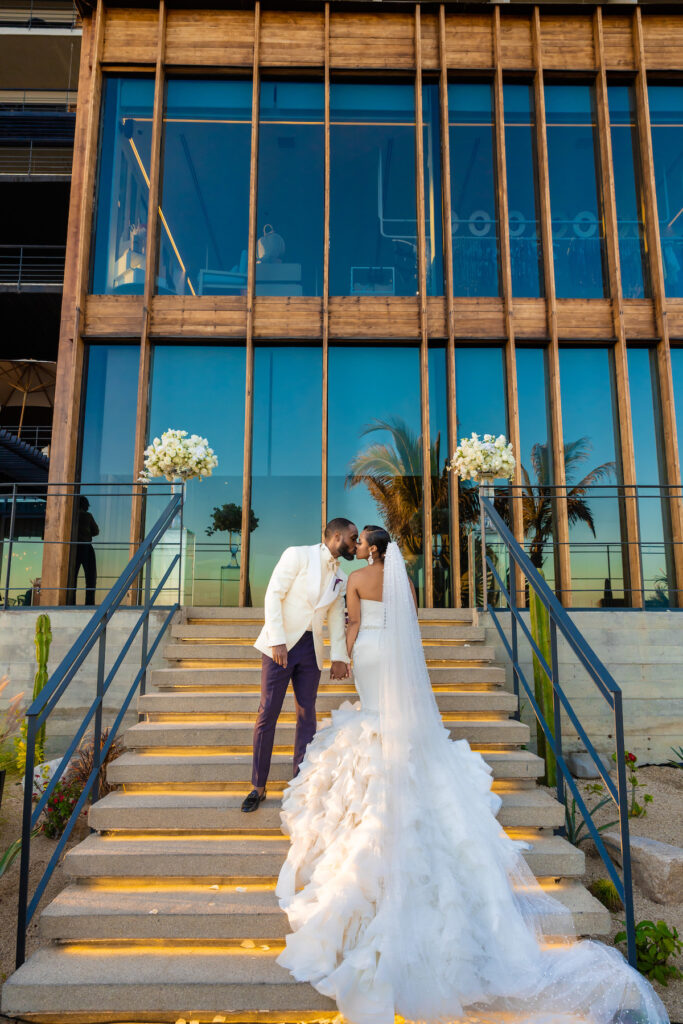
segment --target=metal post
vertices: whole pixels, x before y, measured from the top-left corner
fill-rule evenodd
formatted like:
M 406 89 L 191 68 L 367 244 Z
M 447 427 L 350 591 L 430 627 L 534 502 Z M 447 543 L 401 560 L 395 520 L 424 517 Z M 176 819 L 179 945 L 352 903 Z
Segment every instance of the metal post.
M 562 736 L 561 705 L 558 694 L 559 676 L 557 640 L 557 630 L 556 623 L 551 612 L 550 619 L 551 667 L 551 681 L 553 692 L 554 734 L 557 755 L 562 758 Z M 558 762 L 556 768 L 556 789 L 558 802 L 564 806 L 565 798 L 564 777 Z M 565 834 L 565 826 L 563 825 L 556 831 L 561 835 Z
M 13 546 L 16 508 L 16 483 L 12 485 L 12 500 L 8 546 L 7 551 L 7 563 L 4 598 L 4 606 L 6 610 L 9 606 L 9 596 L 11 569 Z
M 99 774 L 101 754 L 102 721 L 105 667 L 107 621 L 106 618 L 99 640 L 96 691 L 96 696 L 99 701 L 95 712 L 93 741 L 94 745 L 93 754 L 93 766 L 96 773 L 92 793 L 92 803 L 96 802 L 100 797 Z
M 516 612 L 517 608 L 516 577 L 516 564 L 512 556 L 512 552 L 508 548 L 508 561 L 509 565 L 508 580 L 508 591 L 510 595 L 511 637 L 513 682 L 513 688 L 517 701 L 516 709 L 513 717 L 519 722 L 520 718 L 519 695 L 518 652 L 518 638 Z
M 140 696 L 144 695 L 146 691 L 146 665 L 148 649 L 149 615 L 147 614 L 144 619 L 142 627 L 141 658 L 141 666 L 142 672 L 140 686 Z M 149 612 L 150 607 L 151 587 L 151 550 L 142 569 L 145 574 L 144 589 L 144 606 L 145 612 Z
M 635 921 L 634 915 L 629 827 L 623 720 L 622 693 L 618 691 L 613 694 L 614 704 L 614 723 L 616 742 L 618 804 L 622 861 L 623 885 L 624 892 L 623 899 L 627 937 L 627 948 L 628 960 L 632 967 L 636 968 L 637 961 L 636 950 Z
M 479 483 L 480 516 L 481 544 L 482 556 L 482 578 L 483 610 L 487 611 L 488 606 L 487 583 L 486 546 L 486 528 L 484 504 L 485 492 L 483 483 Z
M 475 564 L 475 541 L 474 534 L 471 530 L 468 534 L 468 579 L 469 601 L 469 607 L 473 610 L 476 606 L 476 587 Z
M 181 487 L 180 522 L 179 560 L 178 565 L 178 603 L 181 607 L 183 603 L 183 583 L 182 574 L 184 570 L 183 559 L 183 520 L 184 504 L 186 481 L 182 479 Z
M 33 777 L 35 761 L 35 746 L 37 730 L 35 715 L 27 715 L 27 727 L 22 826 L 18 909 L 17 922 L 16 965 L 17 969 L 24 963 L 26 951 L 27 912 L 30 860 L 31 823 L 32 813 Z

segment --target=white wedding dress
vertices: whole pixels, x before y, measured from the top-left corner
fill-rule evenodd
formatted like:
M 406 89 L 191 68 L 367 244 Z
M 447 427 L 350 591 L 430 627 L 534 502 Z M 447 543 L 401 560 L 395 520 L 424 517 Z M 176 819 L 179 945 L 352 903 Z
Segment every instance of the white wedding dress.
M 410 1021 L 502 1021 L 514 1014 L 524 1024 L 562 1024 L 586 1020 L 594 1024 L 666 1024 L 666 1009 L 647 981 L 630 968 L 620 952 L 595 941 L 554 940 L 552 935 L 571 933 L 571 914 L 540 887 L 521 854 L 529 845 L 509 838 L 495 819 L 502 800 L 491 789 L 491 768 L 466 740 L 451 741 L 438 713 L 427 672 L 404 563 L 396 544 L 391 544 L 385 562 L 384 601 L 361 601 L 362 622 L 353 652 L 354 679 L 361 702 L 343 704 L 319 729 L 307 750 L 300 772 L 284 793 L 282 826 L 292 842 L 277 883 L 277 895 L 293 929 L 277 962 L 336 1002 L 341 1015 L 353 1024 L 394 1024 L 395 1013 Z

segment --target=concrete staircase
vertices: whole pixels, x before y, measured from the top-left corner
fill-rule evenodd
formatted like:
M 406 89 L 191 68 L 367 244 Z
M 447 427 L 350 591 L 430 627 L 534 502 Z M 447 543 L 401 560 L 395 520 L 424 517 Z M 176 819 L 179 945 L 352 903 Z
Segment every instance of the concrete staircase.
M 44 944 L 4 986 L 2 1012 L 41 1020 L 222 1021 L 307 1021 L 333 1018 L 337 1008 L 308 985 L 297 983 L 275 961 L 289 926 L 275 899 L 274 885 L 289 842 L 279 830 L 279 797 L 290 775 L 294 720 L 292 696 L 288 695 L 277 733 L 267 800 L 253 816 L 242 815 L 240 805 L 249 788 L 252 730 L 259 699 L 260 657 L 251 645 L 262 623 L 260 609 L 184 608 L 172 628 L 165 652 L 168 667 L 152 671 L 148 693 L 138 701 L 145 718 L 125 733 L 126 752 L 109 768 L 109 779 L 119 787 L 90 808 L 90 821 L 95 832 L 68 853 L 63 866 L 71 881 L 41 914 Z M 494 787 L 504 799 L 498 820 L 509 833 L 533 843 L 526 860 L 543 885 L 571 908 L 579 934 L 605 934 L 610 923 L 607 911 L 583 888 L 584 854 L 552 831 L 563 822 L 563 807 L 536 785 L 543 762 L 526 748 L 528 727 L 512 718 L 517 702 L 503 687 L 505 675 L 469 611 L 422 610 L 420 616 L 424 646 L 436 699 L 453 738 L 466 737 L 493 767 Z M 324 671 L 318 701 L 320 716 L 356 694 L 350 682 L 332 682 Z

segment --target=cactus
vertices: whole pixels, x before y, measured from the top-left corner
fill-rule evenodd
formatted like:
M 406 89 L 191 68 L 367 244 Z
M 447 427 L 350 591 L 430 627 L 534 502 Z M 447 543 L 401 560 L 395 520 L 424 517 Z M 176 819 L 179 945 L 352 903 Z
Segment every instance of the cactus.
M 36 699 L 49 679 L 47 668 L 50 644 L 52 637 L 49 615 L 41 613 L 36 620 L 35 641 L 37 668 L 34 681 L 32 700 Z M 16 761 L 19 771 L 24 773 L 26 765 L 26 753 L 27 721 L 24 717 L 21 726 L 21 735 L 15 738 Z M 41 764 L 44 760 L 44 754 L 46 727 L 44 721 L 36 737 L 34 764 Z
M 533 588 L 529 586 L 529 600 L 531 632 L 536 644 L 543 655 L 548 666 L 551 667 L 550 622 L 549 612 Z M 534 691 L 537 703 L 554 737 L 553 690 L 551 682 L 542 668 L 539 660 L 534 652 L 533 657 Z M 541 725 L 537 721 L 537 753 L 545 762 L 545 770 L 544 783 L 549 786 L 555 786 L 557 778 L 555 757 L 547 742 Z

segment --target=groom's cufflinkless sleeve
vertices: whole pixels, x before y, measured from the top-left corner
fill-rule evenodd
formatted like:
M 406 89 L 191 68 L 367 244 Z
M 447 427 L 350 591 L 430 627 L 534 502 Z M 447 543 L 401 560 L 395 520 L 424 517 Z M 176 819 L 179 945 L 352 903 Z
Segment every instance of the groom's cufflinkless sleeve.
M 340 661 L 349 664 L 350 660 L 347 652 L 345 630 L 344 602 L 345 586 L 345 581 L 342 585 L 341 592 L 328 608 L 328 625 L 330 640 L 330 657 L 332 661 Z
M 273 646 L 286 644 L 286 639 L 282 611 L 282 602 L 289 591 L 300 570 L 299 559 L 296 547 L 290 547 L 285 550 L 272 573 L 266 592 L 264 602 L 265 621 L 269 644 Z

